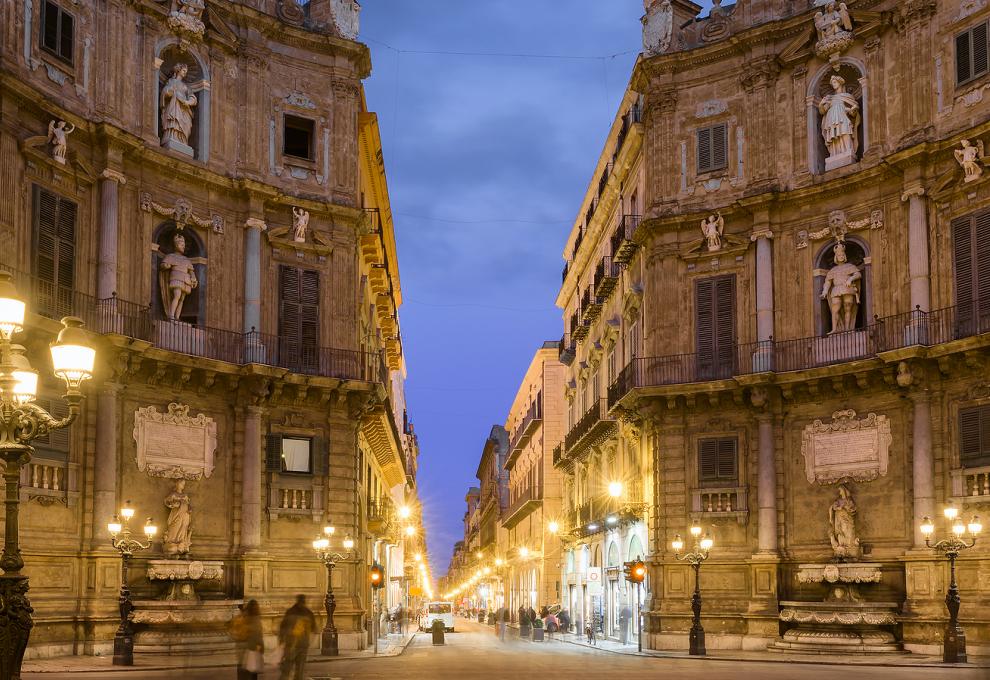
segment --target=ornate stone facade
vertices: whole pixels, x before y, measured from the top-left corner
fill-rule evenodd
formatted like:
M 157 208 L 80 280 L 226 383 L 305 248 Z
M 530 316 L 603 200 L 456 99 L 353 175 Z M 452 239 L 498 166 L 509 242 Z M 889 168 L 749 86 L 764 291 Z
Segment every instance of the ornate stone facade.
M 355 541 L 355 552 L 333 571 L 341 648 L 368 646 L 367 621 L 374 613 L 366 571 L 372 561 L 385 565 L 390 575 L 382 606 L 402 604 L 413 565 L 405 563 L 404 549 L 422 550 L 423 533 L 403 541 L 395 515 L 400 504 L 412 506 L 409 523 L 419 523 L 415 486 L 417 443 L 405 413 L 403 356 L 397 320 L 401 297 L 394 237 L 375 114 L 365 109 L 361 81 L 370 73 L 370 50 L 356 39 L 358 3 L 337 1 L 237 3 L 226 0 L 187 0 L 93 3 L 41 0 L 0 6 L 0 104 L 6 112 L 0 124 L 2 266 L 11 269 L 32 310 L 30 342 L 43 343 L 59 317 L 75 313 L 94 331 L 101 358 L 86 409 L 66 440 L 40 446 L 24 477 L 21 535 L 35 616 L 46 624 L 35 628 L 28 654 L 107 653 L 115 627 L 120 558 L 109 546 L 106 522 L 128 498 L 141 516 L 174 517 L 169 554 L 209 567 L 199 586 L 226 606 L 202 616 L 228 618 L 239 600 L 256 598 L 264 611 L 266 635 L 297 592 L 307 593 L 319 617 L 327 572 L 310 544 L 327 521 Z M 162 597 L 160 540 L 131 566 L 140 636 L 155 637 L 154 623 L 172 616 L 156 598 Z M 75 30 L 51 45 L 42 27 L 42 12 L 56 13 Z

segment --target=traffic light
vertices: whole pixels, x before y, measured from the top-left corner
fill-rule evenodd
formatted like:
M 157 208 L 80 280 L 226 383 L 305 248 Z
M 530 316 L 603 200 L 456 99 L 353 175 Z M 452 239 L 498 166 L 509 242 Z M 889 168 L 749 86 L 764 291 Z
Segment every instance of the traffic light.
M 371 566 L 369 574 L 370 583 L 372 588 L 377 590 L 383 587 L 385 581 L 383 568 L 377 564 Z
M 632 583 L 642 583 L 645 579 L 647 572 L 645 563 L 639 560 L 634 561 L 625 562 L 623 567 L 624 571 L 624 576 L 626 580 Z

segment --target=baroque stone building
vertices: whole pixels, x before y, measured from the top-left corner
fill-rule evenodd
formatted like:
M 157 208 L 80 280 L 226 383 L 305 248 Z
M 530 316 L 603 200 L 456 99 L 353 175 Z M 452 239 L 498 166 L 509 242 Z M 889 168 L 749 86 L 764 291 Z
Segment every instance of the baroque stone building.
M 216 633 L 242 599 L 260 600 L 268 635 L 296 593 L 307 593 L 319 616 L 327 573 L 310 544 L 328 522 L 336 527 L 333 547 L 347 554 L 333 573 L 341 648 L 366 646 L 377 608 L 401 605 L 413 572 L 404 555 L 424 545 L 415 486 L 418 446 L 403 400 L 405 369 L 398 319 L 401 297 L 393 226 L 376 117 L 366 108 L 361 82 L 370 72 L 370 50 L 356 39 L 358 3 L 323 0 L 73 2 L 41 0 L 4 3 L 0 9 L 0 157 L 2 266 L 12 271 L 34 314 L 24 343 L 33 346 L 46 342 L 60 316 L 82 316 L 98 345 L 99 363 L 82 416 L 71 429 L 40 443 L 22 479 L 21 534 L 36 623 L 28 655 L 106 653 L 116 628 L 120 557 L 109 545 L 106 525 L 124 501 L 162 526 L 162 537 L 131 566 L 138 651 L 206 651 L 222 643 Z M 161 574 L 193 563 L 214 565 L 193 585 L 201 602 L 171 602 Z M 390 582 L 375 604 L 366 573 L 373 561 L 384 565 Z M 41 401 L 58 396 L 54 385 L 41 385 Z
M 575 548 L 591 551 L 590 566 L 597 567 L 594 532 L 604 516 L 642 524 L 649 567 L 645 642 L 652 648 L 686 647 L 690 624 L 691 568 L 674 554 L 670 542 L 696 523 L 715 540 L 710 558 L 700 570 L 709 647 L 806 649 L 834 643 L 863 653 L 939 650 L 946 619 L 947 562 L 927 547 L 919 525 L 953 502 L 965 518 L 990 506 L 990 459 L 982 428 L 990 411 L 986 325 L 990 194 L 982 152 L 990 127 L 990 107 L 982 97 L 990 75 L 986 59 L 989 6 L 981 2 L 764 0 L 714 7 L 706 17 L 687 0 L 645 1 L 644 49 L 565 252 L 568 264 L 558 302 L 566 320 L 560 355 L 570 362 L 570 398 L 578 407 L 556 462 L 566 473 Z M 988 552 L 980 542 L 960 556 L 957 567 L 970 653 L 990 652 Z M 607 488 L 625 469 L 642 482 L 624 502 Z M 573 585 L 587 591 L 588 562 L 578 562 Z M 621 123 L 642 96 L 642 123 Z M 820 635 L 820 628 L 842 619 L 853 627 Z M 861 578 L 856 595 L 834 585 Z

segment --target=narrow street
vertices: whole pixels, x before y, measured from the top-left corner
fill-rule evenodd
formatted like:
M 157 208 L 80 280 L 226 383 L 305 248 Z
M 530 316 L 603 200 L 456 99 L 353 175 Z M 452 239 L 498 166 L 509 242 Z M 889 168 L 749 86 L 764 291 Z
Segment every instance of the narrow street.
M 620 677 L 630 680 L 652 678 L 696 678 L 708 680 L 751 678 L 763 680 L 830 679 L 850 670 L 850 665 L 837 665 L 681 658 L 648 658 L 601 651 L 557 640 L 540 643 L 519 640 L 514 629 L 508 630 L 506 643 L 500 642 L 491 627 L 457 618 L 457 632 L 446 635 L 446 645 L 434 647 L 428 634 L 419 634 L 401 656 L 376 659 L 346 659 L 310 664 L 309 675 L 310 680 L 394 680 L 398 678 L 411 680 L 537 677 Z M 988 680 L 990 672 L 985 668 L 908 667 L 904 666 L 857 666 L 853 667 L 858 680 L 945 678 L 953 680 Z M 174 678 L 179 670 L 72 672 L 71 678 L 128 678 L 155 679 Z M 220 680 L 236 677 L 233 667 L 180 671 L 184 680 Z M 70 677 L 69 673 L 26 673 L 23 680 L 57 680 Z M 263 676 L 265 680 L 279 680 L 278 669 L 270 668 Z

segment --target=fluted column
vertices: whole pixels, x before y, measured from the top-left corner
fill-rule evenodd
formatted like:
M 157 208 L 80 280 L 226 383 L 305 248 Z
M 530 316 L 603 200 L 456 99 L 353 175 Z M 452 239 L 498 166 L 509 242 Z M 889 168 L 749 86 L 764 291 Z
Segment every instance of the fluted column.
M 263 220 L 255 218 L 249 218 L 245 224 L 244 288 L 243 329 L 245 333 L 261 330 L 261 232 L 268 228 Z
M 926 516 L 934 518 L 935 497 L 932 446 L 930 393 L 922 390 L 911 395 L 914 405 L 912 454 L 913 462 L 913 487 L 914 543 L 916 548 L 925 548 L 925 540 L 920 531 L 921 519 Z
M 768 413 L 758 414 L 758 552 L 776 554 L 778 549 L 777 538 L 778 534 L 777 519 L 776 489 L 777 476 L 775 459 L 772 415 Z
M 930 308 L 930 287 L 927 203 L 924 189 L 919 183 L 905 189 L 901 199 L 908 202 L 909 267 L 911 308 L 928 312 Z
M 261 430 L 262 407 L 248 405 L 245 409 L 244 432 L 244 444 L 242 464 L 241 525 L 241 548 L 246 551 L 255 550 L 261 546 L 262 459 Z
M 117 397 L 122 388 L 120 384 L 109 382 L 104 384 L 97 397 L 94 470 L 93 527 L 93 547 L 109 546 L 109 535 L 106 528 L 107 523 L 117 511 L 118 444 L 117 435 L 118 428 Z
M 110 299 L 117 289 L 118 253 L 118 218 L 119 210 L 118 185 L 126 182 L 124 175 L 116 170 L 108 168 L 103 171 L 100 181 L 100 192 L 101 208 L 99 238 L 99 251 L 97 297 L 101 299 Z

